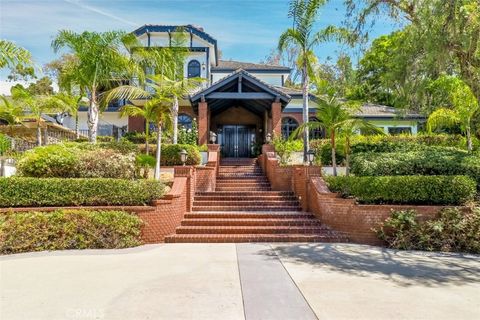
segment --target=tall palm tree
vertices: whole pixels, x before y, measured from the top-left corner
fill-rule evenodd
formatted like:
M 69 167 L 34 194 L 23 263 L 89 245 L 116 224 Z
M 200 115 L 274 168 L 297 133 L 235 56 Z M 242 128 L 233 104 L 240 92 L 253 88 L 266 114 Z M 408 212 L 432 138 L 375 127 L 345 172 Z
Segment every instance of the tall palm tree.
M 155 123 L 156 119 L 157 105 L 150 103 L 145 103 L 145 106 L 126 105 L 121 108 L 120 111 L 121 116 L 128 116 L 141 117 L 145 119 L 145 153 L 149 155 L 150 124 Z
M 100 110 L 100 95 L 103 90 L 107 90 L 121 83 L 124 79 L 128 79 L 134 75 L 141 76 L 143 73 L 137 73 L 137 64 L 133 63 L 129 57 L 122 52 L 122 47 L 132 45 L 132 36 L 118 31 L 112 31 L 100 33 L 86 31 L 80 34 L 69 30 L 61 30 L 51 44 L 56 53 L 63 48 L 68 48 L 76 57 L 78 61 L 76 72 L 78 76 L 78 84 L 87 95 L 89 100 L 88 115 L 88 120 L 89 138 L 90 142 L 95 143 L 96 141 Z
M 9 40 L 0 39 L 0 69 L 6 67 L 13 68 L 19 64 L 31 64 L 31 56 L 30 52 L 23 48 L 16 46 L 13 42 L 7 41 Z
M 301 71 L 303 102 L 303 123 L 308 123 L 309 119 L 309 91 L 311 78 L 314 77 L 314 66 L 318 62 L 313 49 L 321 43 L 334 39 L 342 40 L 347 38 L 349 33 L 344 29 L 338 28 L 331 26 L 316 32 L 314 30 L 320 7 L 325 4 L 328 0 L 291 0 L 290 4 L 290 8 L 288 16 L 293 19 L 293 26 L 282 33 L 279 39 L 278 47 L 281 52 L 290 47 L 296 47 L 298 51 L 297 63 L 298 67 Z M 304 161 L 307 161 L 307 153 L 309 146 L 309 134 L 306 128 L 303 133 L 304 147 Z
M 161 84 L 164 77 L 158 75 L 154 76 L 149 76 L 144 84 L 139 84 L 138 86 L 126 85 L 117 87 L 106 92 L 101 104 L 107 104 L 112 101 L 123 99 L 133 101 L 140 99 L 147 100 L 142 107 L 136 106 L 134 110 L 133 106 L 129 106 L 124 110 L 129 110 L 140 115 L 140 114 L 147 115 L 144 111 L 140 111 L 139 109 L 149 110 L 148 116 L 157 127 L 157 139 L 156 162 L 155 166 L 154 177 L 156 180 L 160 180 L 161 143 L 163 131 L 172 129 L 172 118 L 171 105 L 172 101 L 171 97 L 165 95 L 165 91 Z

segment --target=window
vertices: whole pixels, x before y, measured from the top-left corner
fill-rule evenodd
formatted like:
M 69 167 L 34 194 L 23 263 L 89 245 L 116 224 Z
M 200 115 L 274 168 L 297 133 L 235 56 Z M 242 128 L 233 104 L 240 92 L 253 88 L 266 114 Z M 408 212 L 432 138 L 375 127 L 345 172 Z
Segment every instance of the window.
M 188 63 L 188 78 L 199 77 L 201 76 L 201 66 L 198 60 L 193 60 Z
M 388 133 L 391 135 L 409 134 L 413 133 L 411 127 L 388 127 Z
M 316 139 L 321 139 L 325 138 L 325 131 L 323 128 L 317 127 L 318 128 L 314 128 L 310 129 L 309 133 L 309 137 L 311 140 Z M 318 122 L 318 119 L 314 118 L 316 117 L 311 117 L 310 119 L 309 117 L 309 122 Z
M 191 129 L 192 127 L 192 119 L 189 115 L 185 114 L 180 114 L 178 117 L 178 127 L 183 127 L 187 129 Z
M 298 123 L 295 119 L 287 117 L 282 119 L 282 135 L 284 139 L 287 139 L 293 132 L 295 130 L 298 128 Z

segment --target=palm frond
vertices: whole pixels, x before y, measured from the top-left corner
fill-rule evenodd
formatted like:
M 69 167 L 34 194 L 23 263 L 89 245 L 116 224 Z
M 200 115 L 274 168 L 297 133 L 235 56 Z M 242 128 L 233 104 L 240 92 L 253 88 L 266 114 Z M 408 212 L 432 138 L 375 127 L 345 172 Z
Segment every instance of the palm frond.
M 31 64 L 31 54 L 25 49 L 17 46 L 12 42 L 6 40 L 0 39 L 0 68 L 7 67 L 14 67 L 19 64 Z

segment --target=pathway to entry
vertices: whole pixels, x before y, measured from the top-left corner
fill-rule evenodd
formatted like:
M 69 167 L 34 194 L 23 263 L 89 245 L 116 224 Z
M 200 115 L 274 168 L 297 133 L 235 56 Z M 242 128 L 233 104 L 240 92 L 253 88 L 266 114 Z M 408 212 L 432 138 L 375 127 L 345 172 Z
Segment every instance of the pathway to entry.
M 0 257 L 0 319 L 209 319 L 276 319 L 480 319 L 480 256 L 415 252 L 402 252 L 373 247 L 349 244 L 267 244 L 175 244 L 153 245 L 121 250 L 94 250 L 29 253 Z

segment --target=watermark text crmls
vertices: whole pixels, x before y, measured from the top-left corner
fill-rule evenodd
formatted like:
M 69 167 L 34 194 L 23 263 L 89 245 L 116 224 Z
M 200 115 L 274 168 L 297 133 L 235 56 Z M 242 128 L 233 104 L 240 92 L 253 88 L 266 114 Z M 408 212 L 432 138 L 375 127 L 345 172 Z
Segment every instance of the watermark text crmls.
M 68 308 L 70 309 L 66 309 L 65 314 L 67 319 L 103 319 L 105 318 L 104 311 L 103 309 L 89 308 Z

